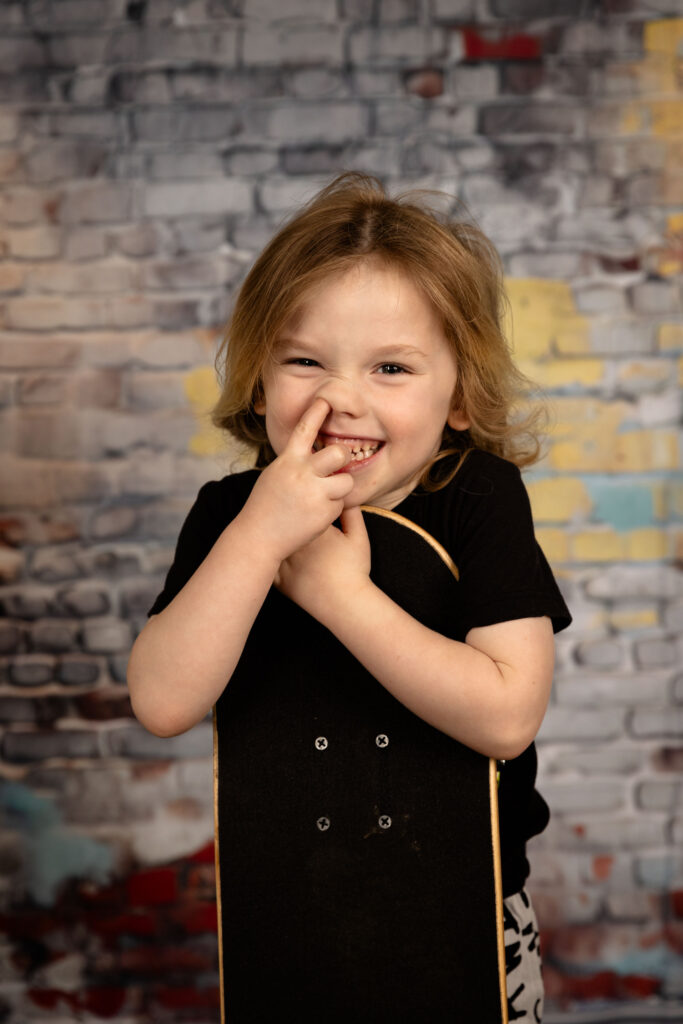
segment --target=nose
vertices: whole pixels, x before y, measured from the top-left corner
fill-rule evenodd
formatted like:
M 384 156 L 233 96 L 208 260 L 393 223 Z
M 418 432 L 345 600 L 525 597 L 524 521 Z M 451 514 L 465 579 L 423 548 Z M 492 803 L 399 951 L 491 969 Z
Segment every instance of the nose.
M 367 399 L 361 383 L 349 377 L 338 375 L 327 377 L 317 390 L 316 397 L 323 397 L 329 404 L 331 408 L 330 415 L 346 415 L 357 418 L 365 414 L 367 410 Z

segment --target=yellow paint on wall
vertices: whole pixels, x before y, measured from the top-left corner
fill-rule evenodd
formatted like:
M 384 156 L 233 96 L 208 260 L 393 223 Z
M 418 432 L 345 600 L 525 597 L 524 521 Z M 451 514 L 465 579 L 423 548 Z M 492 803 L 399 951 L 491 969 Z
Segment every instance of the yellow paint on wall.
M 582 355 L 591 351 L 590 337 L 591 338 L 590 326 L 587 320 L 581 316 L 574 319 L 570 318 L 558 327 L 555 336 L 555 350 L 560 355 Z
M 666 54 L 674 58 L 683 54 L 683 18 L 670 18 L 647 22 L 644 26 L 643 43 L 647 53 L 661 53 Z
M 649 101 L 639 100 L 627 104 L 622 108 L 619 125 L 620 133 L 626 135 L 651 134 L 665 138 L 671 138 L 683 135 L 683 101 L 676 99 L 662 99 Z
M 569 559 L 569 542 L 568 537 L 565 531 L 557 528 L 543 527 L 536 530 L 536 538 L 547 559 L 551 565 L 568 561 Z
M 661 324 L 657 332 L 657 342 L 658 348 L 662 351 L 666 351 L 683 349 L 683 324 L 667 323 Z
M 521 370 L 542 387 L 546 389 L 576 385 L 587 387 L 593 386 L 602 382 L 604 374 L 604 362 L 599 359 L 575 359 L 561 360 L 556 359 L 542 362 L 527 360 L 517 360 Z
M 526 278 L 512 278 L 505 281 L 511 309 L 511 321 L 506 324 L 507 333 L 512 339 L 517 359 L 536 359 L 551 352 L 558 331 L 563 330 L 588 331 L 588 321 L 577 314 L 571 289 L 568 283 L 557 280 Z
M 583 562 L 608 562 L 623 559 L 625 552 L 625 539 L 623 535 L 610 528 L 600 528 L 602 529 L 585 530 L 572 536 L 570 542 L 571 555 L 573 560 Z
M 626 536 L 626 556 L 629 560 L 644 561 L 659 560 L 667 556 L 668 546 L 668 539 L 666 534 L 663 530 L 655 528 L 645 528 L 631 531 Z
M 676 529 L 671 531 L 671 534 L 669 544 L 669 557 L 674 558 L 679 565 L 683 560 L 683 529 Z
M 225 449 L 225 436 L 210 422 L 210 412 L 219 396 L 219 387 L 213 366 L 202 366 L 189 371 L 184 380 L 184 390 L 197 420 L 199 431 L 190 439 L 189 450 L 194 454 L 204 456 L 222 453 Z
M 667 360 L 659 359 L 658 361 L 650 360 L 646 361 L 640 360 L 627 361 L 619 369 L 617 378 L 620 382 L 627 383 L 634 381 L 641 383 L 649 382 L 654 385 L 667 383 L 672 375 L 671 362 Z
M 644 25 L 643 40 L 645 53 L 642 61 L 623 65 L 623 73 L 633 81 L 640 96 L 655 94 L 659 98 L 647 99 L 637 99 L 622 108 L 619 127 L 622 134 L 635 135 L 646 133 L 668 139 L 674 139 L 683 135 L 683 102 L 680 97 L 680 71 L 683 52 L 683 19 L 679 18 L 654 20 Z M 681 163 L 673 161 L 674 172 Z
M 553 400 L 554 422 L 552 429 L 553 436 L 559 439 L 576 437 L 577 431 L 584 430 L 591 434 L 615 433 L 628 419 L 632 412 L 630 405 L 624 401 L 606 401 L 591 397 L 558 396 Z
M 592 504 L 585 486 L 581 480 L 569 477 L 551 477 L 530 481 L 527 486 L 535 521 L 558 522 L 567 522 L 590 515 Z
M 679 467 L 678 437 L 674 430 L 657 429 L 653 430 L 633 431 L 616 436 L 612 461 L 606 467 L 608 471 L 616 471 L 645 472 L 649 470 L 672 470 Z
M 663 429 L 651 430 L 637 430 L 621 433 L 596 430 L 595 424 L 586 427 L 577 426 L 570 438 L 550 443 L 549 462 L 553 468 L 566 472 L 645 472 L 653 470 L 676 470 L 679 465 L 679 443 L 676 431 Z

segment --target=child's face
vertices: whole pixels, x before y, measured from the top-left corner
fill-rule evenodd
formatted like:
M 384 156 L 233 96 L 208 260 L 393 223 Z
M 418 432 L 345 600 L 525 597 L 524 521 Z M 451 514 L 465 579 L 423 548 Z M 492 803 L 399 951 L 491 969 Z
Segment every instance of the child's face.
M 366 262 L 330 279 L 308 296 L 295 320 L 284 329 L 263 378 L 264 400 L 256 405 L 256 412 L 265 414 L 267 435 L 276 454 L 280 455 L 300 417 L 318 395 L 326 399 L 331 409 L 321 428 L 316 447 L 341 442 L 354 451 L 352 460 L 344 469 L 353 476 L 354 488 L 345 500 L 345 508 L 365 503 L 392 509 L 413 489 L 427 463 L 438 451 L 446 422 L 456 429 L 465 429 L 469 422 L 450 406 L 458 370 L 435 311 L 421 291 L 402 272 L 378 263 Z

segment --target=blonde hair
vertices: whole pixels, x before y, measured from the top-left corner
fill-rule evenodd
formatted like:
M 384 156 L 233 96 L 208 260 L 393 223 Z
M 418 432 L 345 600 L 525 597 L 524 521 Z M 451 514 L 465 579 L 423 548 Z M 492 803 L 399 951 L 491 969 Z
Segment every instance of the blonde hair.
M 505 306 L 500 257 L 482 231 L 470 219 L 449 220 L 427 205 L 427 193 L 408 193 L 395 198 L 388 197 L 381 182 L 372 176 L 348 171 L 334 180 L 277 232 L 253 265 L 240 290 L 215 361 L 222 392 L 212 412 L 212 422 L 255 450 L 257 467 L 266 466 L 275 456 L 266 436 L 265 421 L 253 408 L 262 396 L 262 374 L 284 325 L 297 313 L 311 287 L 372 257 L 404 272 L 428 297 L 441 319 L 445 337 L 454 352 L 458 372 L 452 407 L 470 420 L 469 438 L 445 426 L 440 451 L 424 470 L 421 483 L 429 488 L 441 487 L 451 479 L 461 462 L 447 472 L 430 472 L 438 461 L 477 446 L 524 467 L 539 456 L 538 423 L 542 407 L 520 413 L 519 404 L 530 384 L 515 365 L 501 324 Z

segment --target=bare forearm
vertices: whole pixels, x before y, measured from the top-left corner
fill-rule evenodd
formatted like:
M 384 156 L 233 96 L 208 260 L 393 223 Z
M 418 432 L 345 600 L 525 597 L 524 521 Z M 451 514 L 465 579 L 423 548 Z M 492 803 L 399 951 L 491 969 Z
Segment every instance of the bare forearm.
M 145 727 L 158 735 L 169 736 L 184 732 L 202 719 L 216 701 L 234 671 L 250 629 L 270 587 L 279 562 L 266 553 L 238 516 L 221 535 L 209 554 L 180 592 L 164 610 L 147 623 L 134 644 L 128 666 L 128 684 L 135 714 Z
M 523 674 L 471 645 L 451 640 L 427 628 L 403 610 L 370 582 L 351 600 L 345 600 L 325 616 L 325 623 L 364 666 L 403 704 L 420 717 L 442 731 L 488 756 L 506 758 L 517 756 L 533 739 L 544 713 L 552 667 L 547 656 L 537 664 L 530 658 L 528 673 Z

